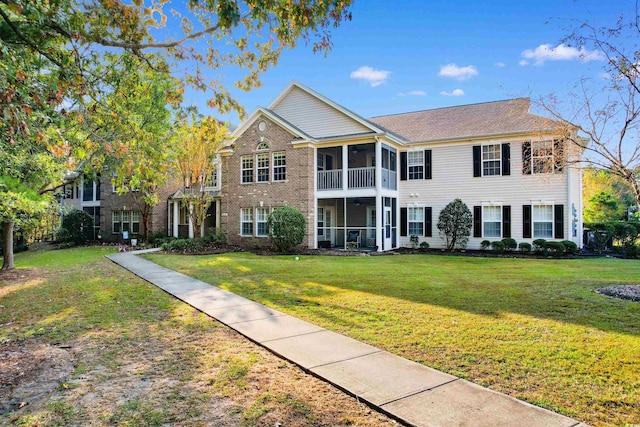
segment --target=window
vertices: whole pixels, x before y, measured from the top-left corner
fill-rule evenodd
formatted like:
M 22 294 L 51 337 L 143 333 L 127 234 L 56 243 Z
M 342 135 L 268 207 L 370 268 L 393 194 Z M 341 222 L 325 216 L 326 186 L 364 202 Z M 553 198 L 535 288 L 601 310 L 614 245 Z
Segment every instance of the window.
M 482 145 L 482 171 L 483 176 L 488 176 L 501 175 L 501 148 L 500 144 L 495 144 L 491 145 Z
M 554 214 L 552 205 L 534 205 L 532 208 L 533 230 L 533 238 L 553 238 L 553 228 Z
M 83 188 L 83 201 L 94 201 L 94 181 L 86 178 L 84 179 Z
M 553 151 L 553 141 L 537 141 L 531 143 L 531 155 L 532 169 L 533 173 L 549 173 L 553 171 L 554 160 Z
M 253 236 L 253 212 L 251 208 L 241 208 L 241 236 Z
M 112 211 L 112 233 L 116 234 L 124 232 L 129 232 L 132 234 L 140 234 L 140 211 L 122 210 L 120 211 Z
M 495 238 L 502 238 L 502 206 L 483 206 L 482 209 L 483 233 L 483 237 L 488 238 L 490 237 Z
M 324 237 L 324 229 L 325 225 L 324 220 L 324 208 L 320 207 L 318 207 L 317 212 L 317 235 L 320 239 L 320 237 Z
M 269 153 L 263 153 L 256 156 L 257 168 L 257 182 L 269 182 Z
M 241 156 L 241 183 L 253 183 L 253 156 Z
M 424 207 L 408 207 L 408 233 L 411 237 L 413 235 L 420 236 L 424 236 Z
M 122 231 L 121 226 L 121 211 L 113 211 L 112 214 L 112 232 L 115 233 L 119 233 Z
M 265 151 L 269 150 L 269 147 L 267 143 L 261 142 L 263 143 L 258 144 L 257 149 L 257 151 Z
M 286 152 L 277 152 L 273 154 L 273 181 L 286 181 Z
M 424 173 L 424 156 L 423 151 L 411 151 L 407 153 L 408 169 L 408 179 L 411 180 L 423 179 Z
M 268 236 L 267 220 L 269 212 L 267 208 L 256 208 L 256 236 Z
M 189 216 L 188 207 L 184 205 L 180 205 L 179 216 L 179 220 L 178 224 L 181 225 L 188 225 L 189 223 Z

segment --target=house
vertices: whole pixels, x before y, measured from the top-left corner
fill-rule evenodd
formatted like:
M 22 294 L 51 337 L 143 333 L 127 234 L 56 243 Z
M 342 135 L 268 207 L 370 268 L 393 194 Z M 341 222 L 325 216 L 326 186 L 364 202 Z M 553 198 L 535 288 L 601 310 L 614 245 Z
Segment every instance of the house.
M 455 198 L 461 198 L 473 212 L 474 224 L 468 247 L 477 250 L 483 240 L 494 241 L 509 237 L 523 243 L 539 238 L 550 240 L 572 240 L 581 246 L 581 170 L 565 165 L 581 156 L 574 148 L 564 146 L 561 132 L 553 121 L 529 112 L 530 101 L 524 98 L 392 115 L 365 119 L 300 83 L 292 82 L 265 108 L 259 108 L 233 131 L 231 148 L 222 154 L 222 181 L 216 206 L 217 223 L 226 234 L 230 243 L 245 246 L 267 246 L 267 217 L 274 208 L 287 205 L 300 210 L 308 220 L 304 246 L 313 248 L 353 246 L 383 251 L 409 245 L 412 235 L 436 248 L 445 246 L 436 226 L 440 211 Z

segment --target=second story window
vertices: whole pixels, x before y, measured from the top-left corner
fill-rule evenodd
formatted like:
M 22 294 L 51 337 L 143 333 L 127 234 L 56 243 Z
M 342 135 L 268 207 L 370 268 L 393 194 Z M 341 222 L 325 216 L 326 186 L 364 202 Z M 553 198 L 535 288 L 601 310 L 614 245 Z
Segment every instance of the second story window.
M 241 156 L 241 183 L 253 183 L 253 156 Z
M 285 152 L 277 152 L 273 154 L 273 181 L 286 181 L 286 156 Z
M 486 145 L 482 146 L 482 176 L 488 176 L 501 175 L 501 148 L 499 144 L 495 144 L 491 145 Z
M 532 169 L 533 173 L 549 173 L 553 171 L 554 160 L 553 153 L 553 141 L 536 141 L 531 143 L 531 155 Z
M 407 153 L 408 175 L 408 179 L 411 180 L 423 179 L 424 173 L 424 156 L 422 151 L 411 151 Z
M 257 168 L 257 182 L 269 182 L 269 153 L 261 153 L 256 156 Z

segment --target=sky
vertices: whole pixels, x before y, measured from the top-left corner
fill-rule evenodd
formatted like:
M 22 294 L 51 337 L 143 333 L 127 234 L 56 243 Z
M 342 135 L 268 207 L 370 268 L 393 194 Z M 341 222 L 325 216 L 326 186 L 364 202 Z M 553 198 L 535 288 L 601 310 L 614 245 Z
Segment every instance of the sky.
M 561 97 L 573 88 L 581 78 L 602 79 L 605 63 L 598 53 L 561 44 L 563 38 L 582 22 L 587 22 L 597 27 L 614 25 L 621 14 L 632 14 L 635 10 L 635 1 L 567 0 L 525 2 L 517 1 L 479 1 L 355 0 L 352 10 L 353 18 L 332 31 L 333 48 L 326 57 L 322 54 L 315 54 L 302 43 L 296 48 L 284 52 L 277 66 L 270 69 L 262 77 L 263 87 L 247 92 L 231 90 L 249 114 L 260 106 L 266 107 L 293 79 L 300 82 L 362 116 L 367 117 L 522 97 L 538 98 L 552 93 Z M 206 108 L 203 95 L 190 93 L 187 103 L 196 103 L 203 113 L 219 116 L 216 111 Z M 233 124 L 239 124 L 239 118 L 234 114 L 221 117 Z

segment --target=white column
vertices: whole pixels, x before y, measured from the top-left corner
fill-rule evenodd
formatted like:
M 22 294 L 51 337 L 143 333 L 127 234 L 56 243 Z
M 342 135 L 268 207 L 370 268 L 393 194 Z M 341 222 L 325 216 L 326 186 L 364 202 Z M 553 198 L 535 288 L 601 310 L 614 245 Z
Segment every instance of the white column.
M 188 226 L 189 226 L 188 236 L 191 240 L 192 239 L 194 238 L 193 223 L 191 217 L 191 215 L 189 214 Z M 191 213 L 191 209 L 193 209 L 193 208 L 190 204 L 189 206 L 189 213 L 190 213 Z
M 384 214 L 383 209 L 382 196 L 378 193 L 376 196 L 376 241 L 376 246 L 378 247 L 378 251 L 382 251 L 383 246 L 384 234 Z
M 343 147 L 342 145 L 342 190 L 347 190 L 348 188 L 348 145 L 344 145 Z
M 375 158 L 376 162 L 375 171 L 375 185 L 378 196 L 382 189 L 382 145 L 380 141 L 376 138 L 375 147 Z
M 179 222 L 179 203 L 181 203 L 177 200 L 173 200 L 173 231 L 173 237 L 178 237 L 179 235 L 179 230 L 178 226 Z

